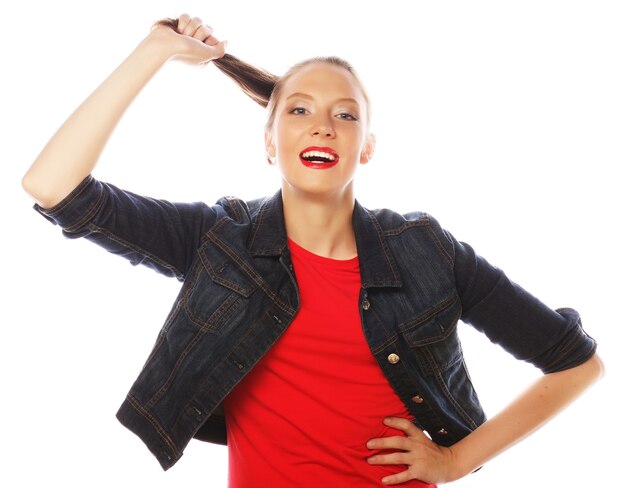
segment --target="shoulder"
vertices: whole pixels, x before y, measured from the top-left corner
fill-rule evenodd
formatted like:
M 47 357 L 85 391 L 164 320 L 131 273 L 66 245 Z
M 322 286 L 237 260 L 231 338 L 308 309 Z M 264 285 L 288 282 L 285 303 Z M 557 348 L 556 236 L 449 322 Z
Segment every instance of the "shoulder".
M 376 220 L 382 231 L 386 233 L 396 233 L 415 228 L 431 229 L 441 233 L 442 228 L 437 219 L 427 212 L 418 210 L 405 213 L 401 213 L 391 209 L 386 208 L 368 209 L 363 208 L 364 211 Z
M 241 224 L 249 224 L 255 220 L 264 204 L 268 199 L 268 197 L 246 200 L 233 196 L 223 196 L 217 200 L 215 206 L 219 207 L 224 210 L 222 216 Z
M 449 257 L 454 256 L 454 243 L 456 242 L 453 236 L 443 228 L 437 219 L 427 212 L 418 210 L 405 213 L 401 213 L 387 208 L 379 208 L 377 209 L 364 209 L 365 213 L 374 219 L 383 236 L 390 238 L 397 236 L 409 235 L 418 236 L 423 240 L 426 240 L 440 248 L 440 250 Z

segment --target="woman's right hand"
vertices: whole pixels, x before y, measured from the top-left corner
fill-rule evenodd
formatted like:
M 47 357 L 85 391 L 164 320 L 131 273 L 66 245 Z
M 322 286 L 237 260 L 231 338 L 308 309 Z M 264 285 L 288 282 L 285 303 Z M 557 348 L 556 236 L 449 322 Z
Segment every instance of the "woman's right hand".
M 212 35 L 214 30 L 209 26 L 203 23 L 199 17 L 191 17 L 187 14 L 183 14 L 177 19 L 166 19 L 156 22 L 149 37 L 161 42 L 163 47 L 168 49 L 171 59 L 180 60 L 192 64 L 204 64 L 214 59 L 221 58 L 225 53 L 225 41 L 220 41 Z

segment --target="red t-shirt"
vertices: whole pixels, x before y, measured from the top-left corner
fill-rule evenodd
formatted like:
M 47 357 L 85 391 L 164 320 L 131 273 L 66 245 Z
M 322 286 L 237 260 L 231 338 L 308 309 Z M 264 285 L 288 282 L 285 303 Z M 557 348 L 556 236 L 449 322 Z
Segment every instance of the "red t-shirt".
M 229 456 L 229 487 L 235 488 L 270 487 L 380 487 L 383 476 L 406 470 L 406 465 L 368 465 L 366 458 L 376 453 L 365 446 L 370 438 L 404 434 L 381 423 L 386 416 L 411 417 L 377 365 L 363 334 L 359 311 L 360 276 L 358 259 L 336 260 L 313 254 L 290 240 L 289 245 L 300 293 L 301 306 L 293 322 L 281 338 L 225 400 Z M 400 486 L 434 486 L 412 480 Z

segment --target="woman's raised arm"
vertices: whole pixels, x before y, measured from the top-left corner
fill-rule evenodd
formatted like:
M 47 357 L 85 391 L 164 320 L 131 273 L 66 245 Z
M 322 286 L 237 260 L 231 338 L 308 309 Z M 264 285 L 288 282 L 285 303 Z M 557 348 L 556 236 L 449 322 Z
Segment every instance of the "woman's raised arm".
M 148 35 L 99 87 L 77 108 L 55 133 L 23 177 L 22 186 L 43 208 L 49 208 L 57 204 L 75 188 L 93 170 L 106 143 L 123 114 L 141 90 L 168 59 L 178 59 L 191 64 L 201 64 L 223 56 L 225 45 L 212 36 L 212 29 L 199 19 L 184 14 L 179 17 L 177 32 L 167 26 L 157 24 Z

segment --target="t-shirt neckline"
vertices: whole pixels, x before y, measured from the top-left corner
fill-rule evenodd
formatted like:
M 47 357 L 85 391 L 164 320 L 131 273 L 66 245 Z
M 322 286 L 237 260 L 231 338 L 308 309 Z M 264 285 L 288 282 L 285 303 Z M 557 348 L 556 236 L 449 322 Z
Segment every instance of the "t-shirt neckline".
M 311 260 L 323 265 L 329 265 L 335 267 L 340 267 L 351 268 L 358 264 L 358 255 L 348 259 L 336 259 L 323 256 L 314 253 L 301 246 L 288 237 L 287 237 L 290 252 L 306 259 Z

